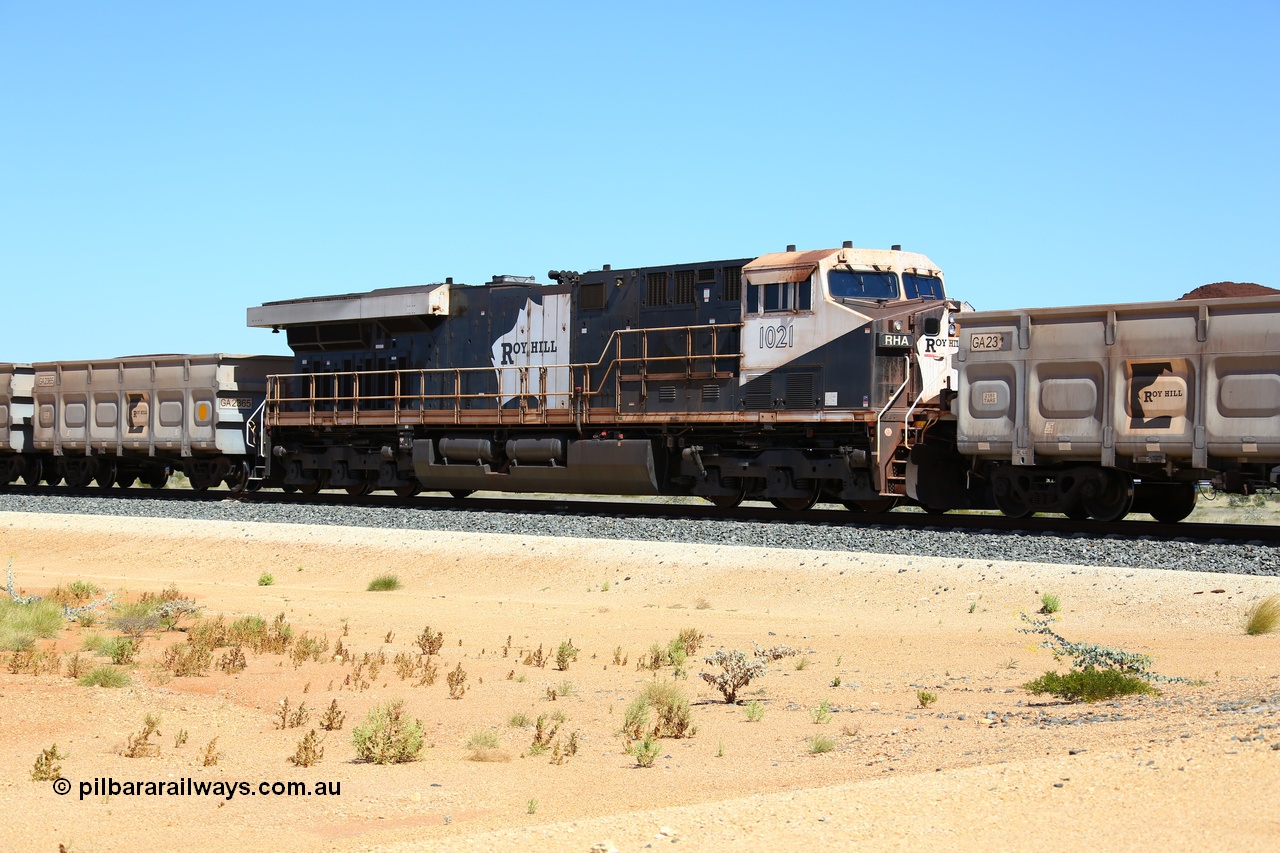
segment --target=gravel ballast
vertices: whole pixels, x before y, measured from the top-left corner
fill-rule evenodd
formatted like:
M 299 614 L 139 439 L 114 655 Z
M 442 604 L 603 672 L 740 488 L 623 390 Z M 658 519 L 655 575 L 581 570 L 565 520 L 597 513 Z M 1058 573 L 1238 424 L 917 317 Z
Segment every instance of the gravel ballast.
M 994 533 L 957 530 L 904 529 L 805 524 L 645 518 L 451 510 L 254 503 L 231 500 L 190 501 L 0 494 L 0 511 L 360 527 L 383 529 L 501 533 L 541 536 L 789 548 L 1047 564 L 1165 569 L 1280 577 L 1280 547 L 1257 544 L 1222 544 L 1169 540 L 1096 538 L 1079 535 Z

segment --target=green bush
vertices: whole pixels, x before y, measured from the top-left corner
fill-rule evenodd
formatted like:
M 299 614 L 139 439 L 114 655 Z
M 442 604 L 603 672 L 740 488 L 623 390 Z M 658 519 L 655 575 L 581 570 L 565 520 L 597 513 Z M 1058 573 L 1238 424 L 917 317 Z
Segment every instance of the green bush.
M 265 587 L 266 586 L 270 586 L 274 584 L 274 578 L 272 574 L 263 572 L 258 578 L 257 585 Z
M 363 724 L 353 729 L 353 742 L 358 756 L 363 760 L 379 764 L 405 763 L 415 760 L 423 747 L 423 723 L 417 719 L 410 719 L 405 713 L 403 701 L 398 700 L 376 706 L 369 712 Z
M 0 600 L 0 650 L 15 651 L 28 647 L 37 639 L 47 639 L 55 636 L 64 628 L 64 620 L 60 606 L 56 602 L 48 600 L 34 600 L 25 604 L 5 598 Z
M 816 735 L 808 739 L 809 751 L 812 754 L 822 754 L 834 750 L 836 745 L 834 739 L 826 735 Z
M 1049 671 L 1039 678 L 1021 685 L 1034 695 L 1048 694 L 1069 701 L 1095 702 L 1127 695 L 1160 695 L 1158 690 L 1142 678 L 1112 669 L 1096 669 L 1090 665 L 1081 670 L 1070 670 L 1065 675 Z
M 1055 594 L 1046 592 L 1041 597 L 1041 606 L 1039 613 L 1047 615 L 1053 614 L 1059 611 L 1061 604 L 1059 596 Z
M 375 578 L 368 583 L 367 591 L 393 591 L 401 588 L 401 584 L 397 576 L 389 574 L 385 574 Z
M 118 688 L 128 686 L 131 682 L 127 673 L 115 667 L 109 666 L 102 666 L 94 669 L 79 678 L 78 682 L 81 686 L 94 687 Z

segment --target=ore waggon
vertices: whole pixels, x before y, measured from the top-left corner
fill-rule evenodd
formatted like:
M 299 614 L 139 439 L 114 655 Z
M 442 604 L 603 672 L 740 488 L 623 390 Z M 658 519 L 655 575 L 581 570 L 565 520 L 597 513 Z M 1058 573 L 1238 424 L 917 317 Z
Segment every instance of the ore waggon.
M 910 446 L 945 411 L 944 398 L 956 388 L 949 360 L 960 305 L 946 296 L 942 272 L 924 255 L 900 250 L 855 249 L 848 243 L 839 249 L 774 253 L 752 258 L 652 267 L 549 272 L 550 284 L 504 275 L 482 285 L 437 284 L 263 304 L 248 311 L 248 325 L 285 332 L 295 358 L 293 373 L 270 378 L 264 418 L 272 448 L 264 476 L 288 489 L 342 488 L 354 494 L 387 488 L 405 496 L 422 489 L 464 495 L 476 490 L 699 496 L 725 507 L 750 499 L 801 510 L 820 500 L 838 501 L 853 509 L 884 511 L 906 496 L 905 466 Z
M 137 356 L 104 360 L 51 362 L 28 365 L 0 365 L 0 421 L 6 428 L 0 435 L 0 486 L 19 480 L 29 485 L 66 483 L 73 487 L 127 487 L 140 480 L 155 489 L 164 486 L 173 471 L 185 472 L 193 488 L 201 491 L 224 482 L 234 490 L 248 487 L 255 462 L 262 456 L 264 440 L 253 417 L 263 406 L 267 375 L 289 370 L 288 358 L 215 354 Z
M 1238 493 L 1275 486 L 1280 459 L 1280 297 L 1272 296 L 968 313 L 963 315 L 957 355 L 959 393 L 954 402 L 954 440 L 923 443 L 911 459 L 912 497 L 930 505 L 962 506 L 980 490 L 1006 515 L 1019 517 L 1042 511 L 1113 522 L 1132 512 L 1146 512 L 1163 521 L 1181 521 L 1195 508 L 1198 484 L 1207 480 L 1223 491 Z

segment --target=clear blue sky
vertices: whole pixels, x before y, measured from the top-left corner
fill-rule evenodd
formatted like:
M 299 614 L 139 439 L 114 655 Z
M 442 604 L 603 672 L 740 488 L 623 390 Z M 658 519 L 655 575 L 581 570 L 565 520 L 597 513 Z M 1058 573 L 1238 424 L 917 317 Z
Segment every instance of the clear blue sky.
M 544 277 L 549 267 L 578 269 L 747 257 L 784 248 L 900 244 L 928 255 L 947 272 L 949 292 L 982 308 L 1164 299 L 1216 280 L 1249 280 L 1280 288 L 1280 7 L 1278 3 L 552 3 L 43 3 L 0 0 L 0 361 L 104 357 L 141 352 L 285 352 L 283 336 L 245 328 L 245 309 L 262 301 L 439 281 L 482 282 L 498 272 Z

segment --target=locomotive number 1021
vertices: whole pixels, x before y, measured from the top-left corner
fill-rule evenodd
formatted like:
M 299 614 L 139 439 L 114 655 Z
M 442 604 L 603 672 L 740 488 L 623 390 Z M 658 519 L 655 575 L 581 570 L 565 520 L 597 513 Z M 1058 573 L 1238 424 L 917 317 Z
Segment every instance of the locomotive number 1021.
M 759 327 L 760 337 L 759 346 L 763 349 L 785 348 L 794 347 L 795 337 L 795 327 L 791 325 L 771 325 Z

